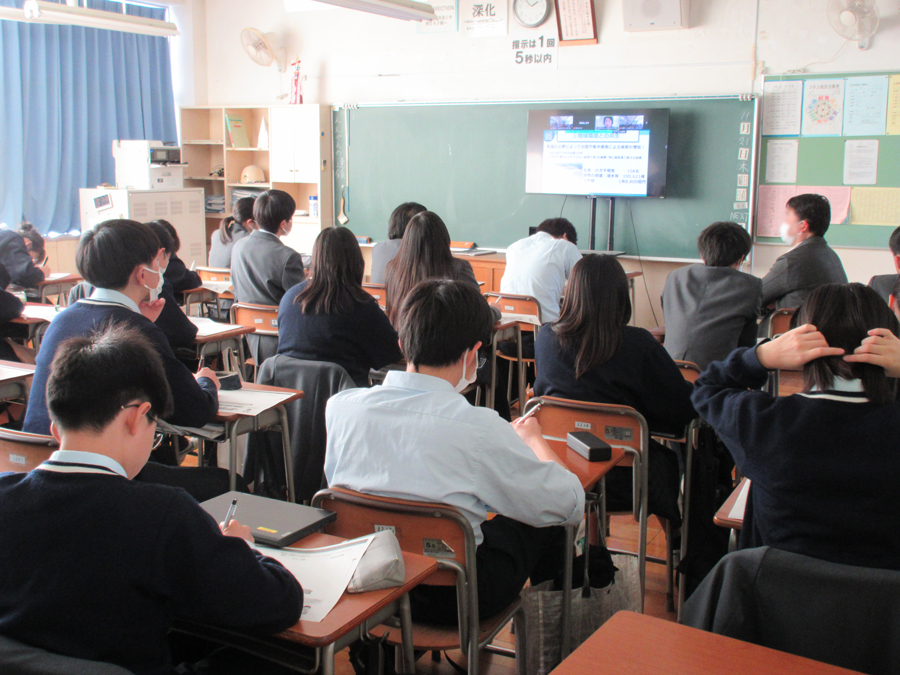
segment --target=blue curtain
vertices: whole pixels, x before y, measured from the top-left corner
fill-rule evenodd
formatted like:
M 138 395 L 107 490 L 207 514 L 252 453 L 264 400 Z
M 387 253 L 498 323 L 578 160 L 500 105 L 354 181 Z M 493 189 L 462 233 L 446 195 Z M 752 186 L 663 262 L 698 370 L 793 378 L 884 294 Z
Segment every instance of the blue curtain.
M 0 220 L 13 229 L 24 217 L 44 234 L 80 231 L 78 189 L 116 181 L 111 147 L 113 140 L 156 140 L 174 143 L 177 139 L 169 44 L 166 38 L 71 26 L 39 25 L 0 20 Z M 126 4 L 127 14 L 165 20 L 165 9 Z M 87 7 L 122 13 L 121 3 L 98 0 L 87 0 Z M 23 0 L 0 0 L 1 6 L 22 8 Z

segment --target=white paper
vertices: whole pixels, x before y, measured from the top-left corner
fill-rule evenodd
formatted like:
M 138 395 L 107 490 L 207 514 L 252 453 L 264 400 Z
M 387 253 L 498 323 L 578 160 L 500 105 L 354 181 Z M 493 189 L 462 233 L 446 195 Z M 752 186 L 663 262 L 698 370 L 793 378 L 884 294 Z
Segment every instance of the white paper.
M 421 21 L 417 22 L 417 33 L 437 33 L 458 32 L 458 9 L 459 5 L 458 0 L 440 0 L 431 4 L 435 13 L 435 19 Z
M 52 281 L 66 277 L 71 275 L 65 272 L 58 272 L 56 273 L 52 273 L 46 276 L 45 280 Z
M 739 520 L 743 521 L 749 492 L 751 482 L 749 479 L 743 481 L 739 487 L 740 492 L 729 514 L 729 519 Z
M 869 139 L 865 140 L 851 140 L 845 141 L 845 147 L 843 173 L 843 185 L 875 185 L 877 181 L 877 175 L 879 144 L 878 139 Z
M 869 77 L 853 77 L 846 80 L 845 90 L 843 136 L 853 136 L 884 135 L 886 126 L 889 77 L 885 76 L 873 76 Z
M 763 126 L 762 135 L 766 136 L 777 135 L 799 135 L 801 128 L 801 118 L 803 83 L 800 79 L 790 81 L 766 81 L 764 87 L 763 110 Z
M 232 282 L 230 281 L 217 282 L 213 281 L 203 281 L 202 287 L 215 293 L 218 295 L 232 291 Z
M 241 328 L 242 326 L 217 322 L 207 318 L 201 317 L 189 317 L 190 320 L 198 329 L 197 337 L 208 337 Z
M 26 304 L 22 313 L 23 317 L 34 319 L 39 319 L 50 322 L 65 308 L 53 305 L 45 304 Z
M 596 29 L 593 11 L 593 0 L 558 0 L 555 7 L 558 11 L 558 23 L 560 27 L 560 41 L 570 41 L 583 40 L 596 42 Z
M 765 183 L 795 183 L 797 179 L 797 172 L 799 141 L 795 140 L 767 140 L 766 176 Z
M 218 395 L 219 406 L 217 411 L 221 414 L 237 414 L 249 416 L 254 416 L 272 408 L 294 395 L 292 392 L 274 392 L 246 389 L 238 390 L 219 390 Z
M 8 382 L 25 377 L 33 376 L 35 371 L 33 367 L 29 369 L 25 368 L 20 368 L 12 366 L 0 365 L 0 382 Z
M 468 37 L 506 36 L 507 32 L 507 27 L 508 4 L 506 0 L 459 0 L 459 21 L 464 33 Z
M 515 321 L 521 323 L 526 323 L 539 326 L 540 324 L 536 316 L 532 315 L 513 313 L 502 313 L 501 316 L 502 317 L 501 321 L 504 322 Z
M 303 589 L 303 605 L 301 620 L 317 622 L 322 621 L 335 606 L 346 589 L 363 555 L 371 542 L 374 535 L 370 535 L 332 546 L 315 549 L 303 549 L 293 548 L 277 549 L 261 546 L 255 546 L 260 553 L 276 560 L 291 572 Z
M 828 80 L 805 80 L 804 85 L 804 91 L 802 121 L 802 134 L 818 136 L 829 135 L 841 135 L 843 126 L 843 111 L 845 82 L 842 78 Z

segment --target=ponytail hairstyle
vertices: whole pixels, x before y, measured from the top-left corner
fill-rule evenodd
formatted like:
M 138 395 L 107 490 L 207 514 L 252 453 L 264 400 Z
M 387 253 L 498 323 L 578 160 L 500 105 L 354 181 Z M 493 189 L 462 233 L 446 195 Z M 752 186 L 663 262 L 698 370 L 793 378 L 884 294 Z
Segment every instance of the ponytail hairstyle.
M 244 230 L 251 229 L 249 225 L 245 225 L 245 223 L 253 222 L 253 208 L 255 199 L 252 197 L 244 197 L 235 202 L 232 216 L 225 218 L 220 225 L 219 230 L 219 236 L 222 244 L 227 244 L 233 241 L 232 229 L 232 225 L 236 225 Z

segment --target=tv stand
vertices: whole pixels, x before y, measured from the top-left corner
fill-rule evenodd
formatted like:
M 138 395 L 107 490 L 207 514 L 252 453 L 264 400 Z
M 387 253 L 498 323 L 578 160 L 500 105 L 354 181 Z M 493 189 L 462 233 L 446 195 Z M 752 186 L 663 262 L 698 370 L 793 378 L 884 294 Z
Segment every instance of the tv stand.
M 596 238 L 596 226 L 597 196 L 588 196 L 591 201 L 589 233 L 589 247 L 591 251 L 595 250 Z M 609 197 L 608 233 L 607 236 L 607 247 L 606 251 L 610 253 L 614 251 L 614 226 L 615 204 L 615 197 Z

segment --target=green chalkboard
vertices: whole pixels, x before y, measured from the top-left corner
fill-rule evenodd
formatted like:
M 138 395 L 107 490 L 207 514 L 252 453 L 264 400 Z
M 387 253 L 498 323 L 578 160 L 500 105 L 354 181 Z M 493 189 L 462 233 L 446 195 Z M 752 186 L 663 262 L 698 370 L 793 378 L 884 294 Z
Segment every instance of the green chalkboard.
M 485 104 L 455 104 L 372 106 L 334 110 L 335 196 L 337 214 L 345 185 L 347 224 L 357 235 L 366 235 L 378 241 L 386 238 L 388 216 L 403 201 L 418 201 L 443 217 L 455 241 L 476 241 L 480 246 L 503 248 L 528 234 L 528 228 L 549 217 L 567 216 L 577 228 L 580 248 L 588 248 L 590 201 L 586 197 L 525 194 L 526 137 L 528 109 L 589 109 L 670 108 L 670 119 L 666 198 L 616 199 L 614 248 L 646 257 L 697 259 L 696 238 L 702 229 L 715 220 L 749 221 L 749 208 L 735 205 L 739 171 L 752 172 L 753 158 L 739 162 L 739 148 L 753 149 L 755 101 L 732 97 L 710 98 Z M 607 239 L 608 199 L 597 199 L 597 249 L 605 249 Z
M 875 136 L 829 136 L 825 137 L 807 136 L 789 137 L 798 139 L 797 185 L 812 186 L 841 186 L 843 181 L 844 142 L 848 140 L 879 139 L 877 183 L 874 187 L 900 188 L 900 135 L 880 135 Z M 887 226 L 849 224 L 849 219 L 841 224 L 832 224 L 825 237 L 832 246 L 871 248 L 886 248 L 889 237 L 894 228 Z M 806 74 L 771 78 L 777 80 L 841 79 L 851 77 L 884 76 L 894 73 L 878 72 L 862 72 L 846 74 Z M 760 184 L 765 184 L 768 137 L 762 137 L 759 168 Z M 781 243 L 780 238 L 758 237 L 759 242 Z

